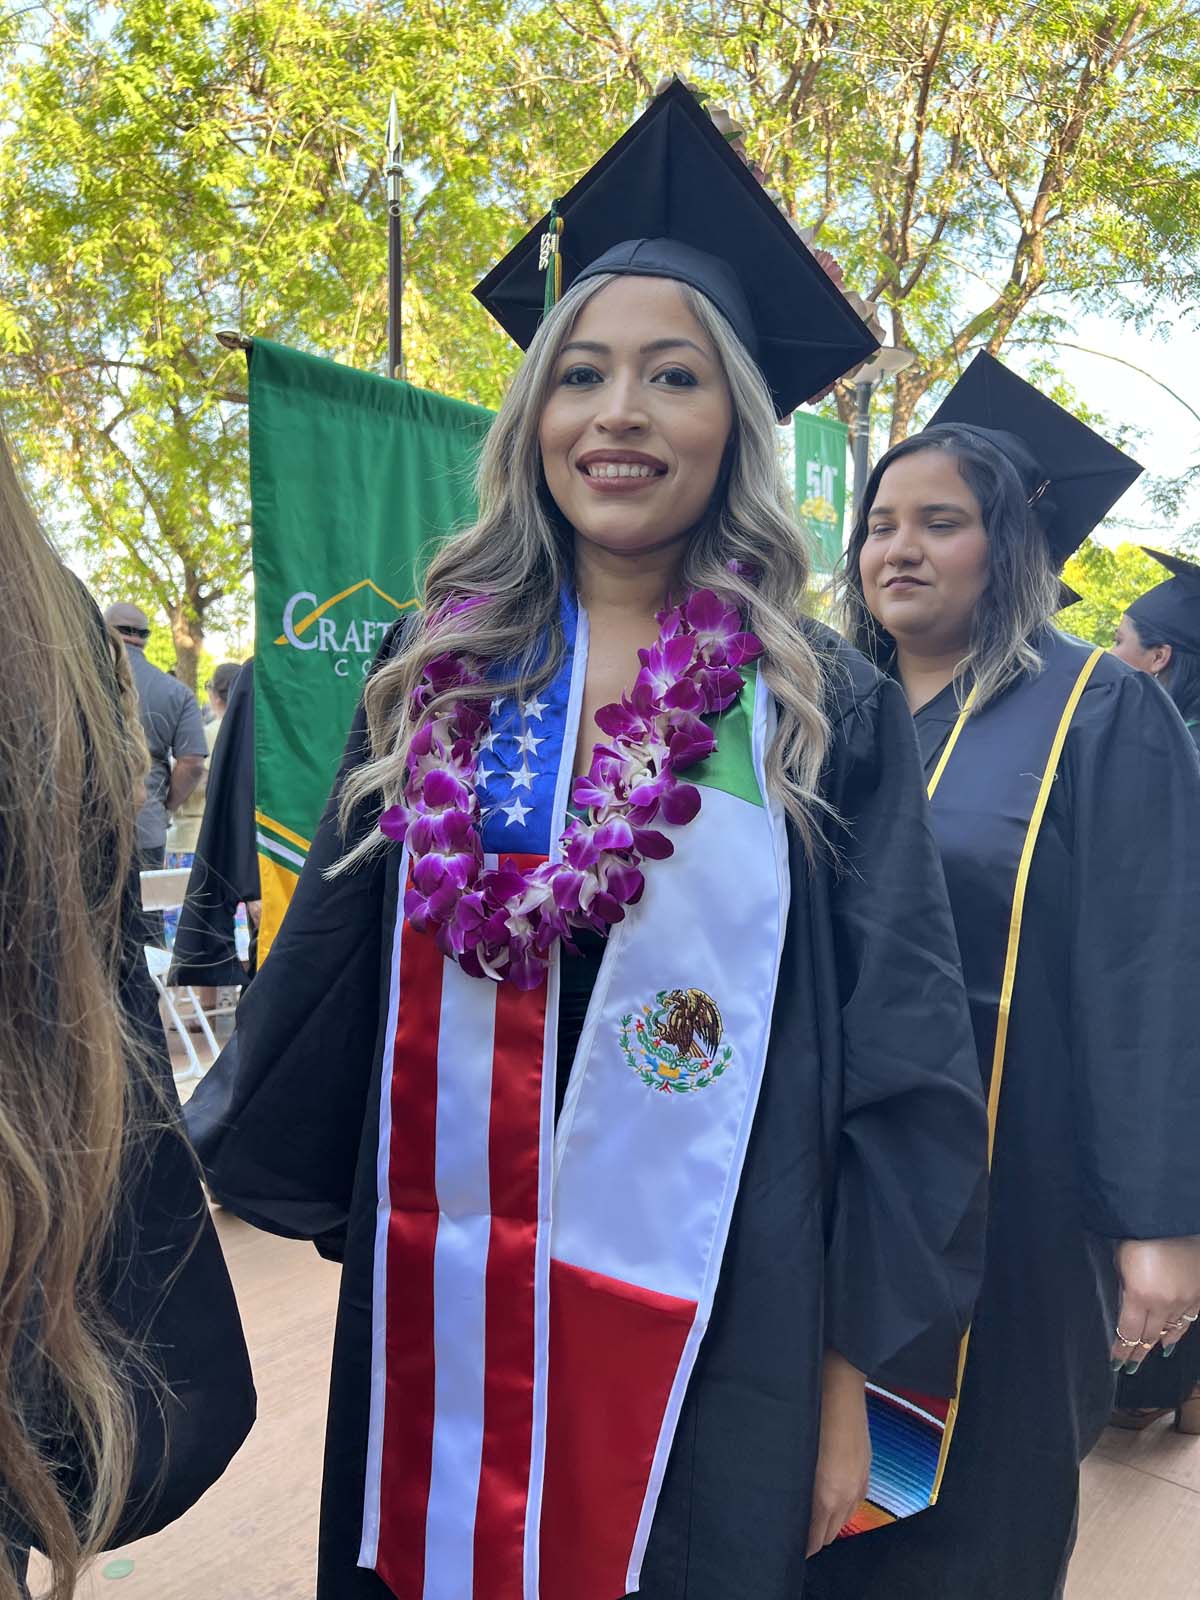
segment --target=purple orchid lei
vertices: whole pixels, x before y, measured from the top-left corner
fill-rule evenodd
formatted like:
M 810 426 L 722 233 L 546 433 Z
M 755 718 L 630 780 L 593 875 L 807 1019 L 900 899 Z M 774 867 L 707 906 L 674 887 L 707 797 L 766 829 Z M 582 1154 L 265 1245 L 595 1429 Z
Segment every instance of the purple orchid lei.
M 475 782 L 477 762 L 489 719 L 488 683 L 477 665 L 458 655 L 441 655 L 430 662 L 412 698 L 418 717 L 435 695 L 460 690 L 451 713 L 421 724 L 411 743 L 402 803 L 384 810 L 378 826 L 388 838 L 408 844 L 412 872 L 403 912 L 413 928 L 433 934 L 440 950 L 470 974 L 534 990 L 544 981 L 554 942 L 586 927 L 603 933 L 640 900 L 644 886 L 641 862 L 668 858 L 674 851 L 669 838 L 651 824 L 684 825 L 694 818 L 702 805 L 699 790 L 678 775 L 716 751 L 716 736 L 701 718 L 725 711 L 745 685 L 739 669 L 761 655 L 763 647 L 756 635 L 742 630 L 738 612 L 709 589 L 658 615 L 659 640 L 639 653 L 641 668 L 631 691 L 595 714 L 609 742 L 595 745 L 589 773 L 575 780 L 572 799 L 585 816 L 572 819 L 561 837 L 561 859 L 521 870 L 512 860 L 485 867 Z

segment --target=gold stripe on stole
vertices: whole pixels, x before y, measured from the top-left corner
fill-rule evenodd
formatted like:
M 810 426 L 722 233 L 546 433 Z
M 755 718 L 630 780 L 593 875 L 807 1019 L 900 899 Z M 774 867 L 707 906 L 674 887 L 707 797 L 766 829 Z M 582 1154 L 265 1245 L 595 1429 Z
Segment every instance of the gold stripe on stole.
M 976 689 L 973 687 L 961 710 L 927 786 L 927 798 L 932 800 L 967 720 L 971 713 L 976 697 Z
M 1096 647 L 1082 668 L 1065 705 L 1051 748 L 1027 829 L 1016 876 L 998 1013 L 988 1100 L 988 1163 L 991 1167 L 1012 1000 L 1017 965 L 1024 906 L 1032 858 L 1069 728 L 1081 697 L 1104 649 Z M 950 1402 L 930 1504 L 937 1503 L 955 1427 L 970 1338 L 969 1328 L 960 1346 L 955 1398 Z M 974 689 L 958 718 L 927 788 L 931 801 L 972 708 Z

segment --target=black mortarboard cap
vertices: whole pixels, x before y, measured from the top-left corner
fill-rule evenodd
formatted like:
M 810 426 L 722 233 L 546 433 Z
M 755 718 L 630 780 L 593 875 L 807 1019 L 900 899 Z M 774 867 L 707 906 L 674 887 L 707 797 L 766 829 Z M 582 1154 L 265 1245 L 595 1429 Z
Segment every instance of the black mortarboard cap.
M 932 417 L 929 428 L 949 423 L 968 427 L 988 438 L 1016 466 L 1059 566 L 1071 556 L 1143 470 L 1139 464 L 984 351 L 977 355 Z
M 1144 593 L 1128 607 L 1128 615 L 1152 632 L 1155 642 L 1164 642 L 1178 648 L 1200 653 L 1200 565 L 1178 556 L 1143 547 L 1146 553 L 1168 570 L 1173 576 Z
M 584 276 L 608 272 L 673 278 L 699 289 L 722 311 L 760 366 L 781 418 L 874 354 L 879 343 L 685 84 L 676 79 L 558 203 L 563 291 Z M 550 225 L 550 215 L 540 221 L 477 286 L 473 293 L 522 349 L 528 348 L 543 317 L 545 272 L 539 266 L 541 242 Z

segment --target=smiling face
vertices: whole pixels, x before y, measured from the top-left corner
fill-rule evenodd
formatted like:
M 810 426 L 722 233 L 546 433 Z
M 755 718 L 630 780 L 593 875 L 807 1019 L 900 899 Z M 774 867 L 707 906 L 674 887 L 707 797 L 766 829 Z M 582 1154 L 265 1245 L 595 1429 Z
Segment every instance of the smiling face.
M 623 276 L 606 285 L 585 304 L 558 360 L 538 431 L 543 467 L 552 497 L 580 540 L 613 555 L 646 556 L 682 542 L 703 516 L 711 500 L 732 426 L 730 389 L 713 344 L 688 307 L 677 283 L 663 279 Z
M 903 646 L 927 655 L 967 650 L 975 608 L 987 585 L 989 561 L 988 541 L 979 499 L 960 473 L 955 455 L 943 449 L 927 448 L 899 457 L 884 471 L 867 519 L 867 534 L 859 555 L 859 568 L 865 601 L 874 618 Z

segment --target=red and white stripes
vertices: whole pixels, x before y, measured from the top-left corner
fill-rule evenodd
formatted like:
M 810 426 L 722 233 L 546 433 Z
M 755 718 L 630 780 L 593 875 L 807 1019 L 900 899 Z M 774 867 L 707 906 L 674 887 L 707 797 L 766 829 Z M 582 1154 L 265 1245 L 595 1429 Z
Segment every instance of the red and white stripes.
M 391 1047 L 381 1100 L 379 1225 L 376 1255 L 373 1375 L 367 1496 L 359 1564 L 373 1568 L 402 1600 L 520 1600 L 536 1577 L 536 1515 L 529 1515 L 534 1449 L 535 1380 L 540 1366 L 544 1394 L 547 1334 L 546 1285 L 537 1260 L 548 1248 L 548 1203 L 539 1152 L 545 1143 L 542 1070 L 547 1012 L 546 989 L 530 993 L 473 979 L 440 955 L 431 939 L 403 924 L 398 927 L 388 1025 Z

